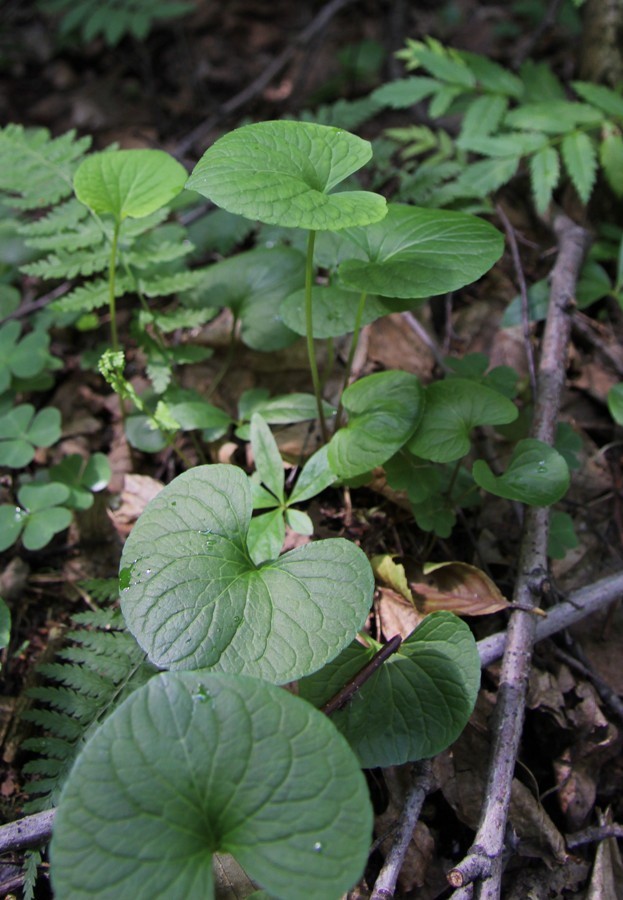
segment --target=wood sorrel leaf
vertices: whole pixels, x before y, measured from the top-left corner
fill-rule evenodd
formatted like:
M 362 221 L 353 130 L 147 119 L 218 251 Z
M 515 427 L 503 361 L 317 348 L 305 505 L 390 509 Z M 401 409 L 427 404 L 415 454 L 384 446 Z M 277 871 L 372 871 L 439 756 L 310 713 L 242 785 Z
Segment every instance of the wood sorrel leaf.
M 437 462 L 449 462 L 459 459 L 469 451 L 471 429 L 482 424 L 498 425 L 510 422 L 518 417 L 517 407 L 499 392 L 470 380 L 459 378 L 452 378 L 427 386 L 425 396 L 425 412 L 414 435 L 407 446 L 414 455 Z
M 366 472 L 383 463 L 396 453 L 411 435 L 422 413 L 423 407 L 423 390 L 417 376 L 401 371 L 387 371 L 366 376 L 348 387 L 343 393 L 342 402 L 349 415 L 348 424 L 334 435 L 328 446 L 328 463 L 337 476 L 344 478 L 350 478 Z
M 487 463 L 480 459 L 474 463 L 472 474 L 477 484 L 494 495 L 536 506 L 549 506 L 562 498 L 568 489 L 570 480 L 569 469 L 563 456 L 550 446 L 536 439 L 519 440 L 514 449 L 507 470 L 500 476 L 494 475 Z
M 252 561 L 246 543 L 252 508 L 249 480 L 239 468 L 225 465 L 198 466 L 175 479 L 147 507 L 128 538 L 122 555 L 120 578 L 123 611 L 128 626 L 156 666 L 175 668 L 213 667 L 227 671 L 254 675 L 280 684 L 317 670 L 346 646 L 365 620 L 373 594 L 373 576 L 365 554 L 349 541 L 337 539 L 314 542 L 258 566 Z
M 74 177 L 74 190 L 79 200 L 98 214 L 111 213 L 119 223 L 128 217 L 142 218 L 156 211 L 173 199 L 183 189 L 187 174 L 183 166 L 166 152 L 152 149 L 135 149 L 102 152 L 89 155 L 79 166 Z
M 214 898 L 212 855 L 229 852 L 272 896 L 294 900 L 321 900 L 342 895 L 358 880 L 366 863 L 372 827 L 372 812 L 364 779 L 354 754 L 329 720 L 299 698 L 257 679 L 201 671 L 160 674 L 136 691 L 106 720 L 80 755 L 65 786 L 56 819 L 51 851 L 54 892 L 59 900 L 130 898 L 149 900 L 155 897 Z
M 347 706 L 332 715 L 331 720 L 348 740 L 365 768 L 400 764 L 434 756 L 453 742 L 465 727 L 474 706 L 480 683 L 480 660 L 474 639 L 467 625 L 450 612 L 435 612 L 428 616 L 389 659 L 362 687 Z M 366 648 L 355 641 L 335 660 L 318 673 L 299 682 L 299 694 L 320 707 L 357 673 L 375 653 L 375 647 Z
M 348 259 L 339 266 L 339 275 L 345 285 L 385 297 L 418 298 L 433 296 L 457 289 L 472 282 L 488 271 L 501 255 L 503 250 L 503 236 L 485 220 L 461 212 L 419 208 L 398 204 L 389 204 L 387 217 L 382 222 L 368 227 L 349 230 L 347 234 L 357 248 L 356 258 Z
M 334 187 L 370 160 L 373 151 L 369 142 L 338 128 L 303 122 L 285 121 L 269 121 L 244 126 L 223 136 L 206 152 L 195 167 L 186 185 L 228 211 L 270 224 L 314 230 L 335 230 L 378 221 L 385 216 L 386 202 L 380 195 L 363 191 L 348 191 L 330 194 Z
M 241 336 L 244 343 L 251 348 L 263 351 L 282 349 L 295 341 L 299 337 L 283 324 L 280 313 L 281 303 L 286 297 L 304 284 L 305 257 L 298 251 L 285 247 L 258 248 L 217 263 L 208 268 L 204 279 L 194 291 L 190 302 L 194 305 L 206 305 L 230 308 L 241 323 Z

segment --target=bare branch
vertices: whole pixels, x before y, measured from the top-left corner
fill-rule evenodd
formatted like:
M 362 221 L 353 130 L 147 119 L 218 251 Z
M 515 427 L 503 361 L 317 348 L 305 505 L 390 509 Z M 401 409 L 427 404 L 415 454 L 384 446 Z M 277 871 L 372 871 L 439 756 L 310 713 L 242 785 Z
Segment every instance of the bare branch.
M 501 860 L 514 771 L 523 725 L 527 687 L 537 622 L 531 610 L 538 605 L 547 571 L 547 542 L 549 523 L 549 508 L 529 507 L 525 514 L 517 577 L 513 601 L 519 608 L 511 614 L 495 710 L 491 725 L 493 741 L 481 818 L 474 843 L 464 860 L 451 871 L 449 879 L 453 886 L 462 887 L 471 881 L 477 881 L 475 895 L 481 900 L 500 896 L 502 867 Z M 537 393 L 531 436 L 548 444 L 553 444 L 558 412 L 565 379 L 565 367 L 570 333 L 574 291 L 580 269 L 589 241 L 588 233 L 563 215 L 558 215 L 553 226 L 559 240 L 558 256 L 551 277 L 549 313 L 544 333 L 538 374 Z
M 53 822 L 56 810 L 52 809 L 47 811 L 28 816 L 0 827 L 0 854 L 10 851 L 17 851 L 33 847 L 41 846 L 48 842 L 51 836 Z

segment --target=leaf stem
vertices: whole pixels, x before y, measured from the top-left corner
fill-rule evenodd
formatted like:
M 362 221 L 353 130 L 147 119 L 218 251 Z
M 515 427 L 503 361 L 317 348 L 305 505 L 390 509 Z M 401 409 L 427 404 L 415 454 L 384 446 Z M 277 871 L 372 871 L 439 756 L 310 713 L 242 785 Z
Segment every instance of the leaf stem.
M 360 297 L 348 356 L 346 364 L 344 380 L 337 411 L 335 425 L 335 432 L 339 429 L 343 412 L 342 397 L 344 391 L 348 387 L 351 376 L 353 363 L 359 340 L 364 309 L 367 296 L 367 292 L 363 291 Z
M 116 315 L 116 300 L 115 291 L 117 250 L 121 223 L 119 221 L 115 221 L 111 245 L 111 250 L 109 268 L 109 307 L 110 315 L 111 345 L 114 352 L 117 352 L 119 348 Z
M 312 293 L 313 279 L 313 262 L 316 231 L 310 230 L 308 235 L 305 280 L 305 306 L 307 347 L 309 363 L 316 400 L 321 431 L 324 443 L 328 442 L 328 435 L 322 402 L 322 391 L 314 349 Z

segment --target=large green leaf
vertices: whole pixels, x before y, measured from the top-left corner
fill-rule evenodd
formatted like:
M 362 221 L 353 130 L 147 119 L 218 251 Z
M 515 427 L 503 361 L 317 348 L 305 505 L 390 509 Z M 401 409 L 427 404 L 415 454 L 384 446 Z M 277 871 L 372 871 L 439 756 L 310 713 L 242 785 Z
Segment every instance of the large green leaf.
M 329 194 L 334 187 L 370 160 L 373 151 L 369 142 L 338 128 L 310 123 L 287 121 L 270 121 L 244 126 L 220 138 L 203 156 L 194 169 L 186 185 L 228 211 L 270 224 L 316 230 L 336 230 L 355 225 L 365 225 L 383 218 L 387 209 L 384 198 L 371 192 L 351 191 Z
M 185 168 L 166 152 L 152 149 L 134 149 L 109 151 L 90 155 L 79 166 L 74 177 L 74 190 L 79 200 L 98 214 L 111 213 L 119 223 L 126 218 L 142 218 L 156 211 L 173 199 L 183 189 L 187 176 Z
M 364 621 L 372 600 L 373 578 L 367 558 L 353 543 L 340 539 L 322 540 L 299 548 L 275 560 L 254 565 L 247 548 L 247 535 L 252 510 L 251 493 L 247 477 L 237 467 L 222 465 L 199 466 L 179 476 L 148 505 L 129 536 L 122 555 L 120 580 L 123 613 L 130 629 L 156 666 L 175 668 L 213 667 L 227 671 L 254 675 L 280 684 L 317 670 L 347 645 Z
M 480 683 L 480 659 L 470 629 L 451 612 L 435 612 L 425 618 L 421 624 L 402 644 L 399 649 L 364 685 L 347 706 L 333 714 L 332 721 L 347 738 L 365 768 L 390 766 L 434 756 L 453 742 L 465 727 L 474 706 Z M 356 641 L 322 671 L 299 682 L 299 694 L 320 707 L 352 678 L 374 656 L 375 648 L 365 648 Z
M 482 460 L 477 460 L 474 464 L 472 472 L 474 479 L 478 485 L 494 495 L 536 506 L 549 506 L 562 498 L 568 489 L 570 480 L 568 465 L 563 456 L 552 447 L 536 439 L 519 440 L 514 449 L 506 471 L 500 476 L 494 475 L 488 464 Z
M 411 435 L 422 413 L 423 390 L 417 376 L 396 370 L 372 374 L 352 384 L 343 392 L 342 403 L 349 415 L 348 424 L 336 432 L 328 446 L 328 460 L 331 468 L 340 478 L 350 478 L 366 472 L 383 463 L 396 453 Z
M 314 338 L 320 339 L 345 335 L 354 331 L 359 305 L 360 293 L 342 289 L 335 286 L 319 286 L 312 287 L 312 317 Z M 305 290 L 301 289 L 288 297 L 281 305 L 281 315 L 286 325 L 299 335 L 307 334 L 305 303 Z M 384 300 L 377 297 L 366 297 L 361 318 L 361 325 L 370 323 L 392 312 L 398 312 L 413 306 L 412 302 L 388 299 Z
M 204 280 L 194 291 L 188 303 L 230 308 L 241 321 L 241 337 L 245 344 L 254 349 L 265 351 L 283 349 L 299 337 L 283 323 L 280 313 L 280 305 L 287 296 L 303 286 L 305 275 L 305 259 L 302 253 L 287 247 L 254 249 L 214 264 L 208 269 Z
M 366 785 L 353 753 L 328 719 L 295 696 L 257 679 L 201 671 L 162 674 L 135 691 L 103 724 L 80 755 L 61 796 L 51 849 L 52 879 L 57 900 L 184 898 L 190 900 L 214 899 L 212 860 L 214 853 L 229 853 L 273 896 L 282 900 L 325 900 L 343 895 L 360 877 L 367 859 L 373 819 Z
M 418 208 L 392 203 L 383 222 L 369 227 L 350 229 L 347 235 L 357 247 L 356 258 L 344 261 L 339 268 L 340 277 L 346 285 L 387 297 L 418 298 L 437 295 L 457 289 L 475 280 L 488 271 L 501 255 L 503 250 L 503 237 L 492 225 L 478 218 L 461 212 Z
M 436 462 L 449 462 L 459 459 L 469 451 L 471 429 L 479 425 L 494 425 L 512 422 L 519 415 L 516 406 L 497 391 L 467 379 L 452 378 L 427 386 L 425 396 L 425 413 L 408 447 L 414 455 Z

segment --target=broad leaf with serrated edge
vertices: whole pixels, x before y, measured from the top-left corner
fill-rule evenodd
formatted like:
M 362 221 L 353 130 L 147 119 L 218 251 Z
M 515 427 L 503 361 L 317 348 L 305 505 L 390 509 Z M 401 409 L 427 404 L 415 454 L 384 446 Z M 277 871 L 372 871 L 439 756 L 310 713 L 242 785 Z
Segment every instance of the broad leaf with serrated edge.
M 367 376 L 348 387 L 343 393 L 342 403 L 349 416 L 348 424 L 335 433 L 328 446 L 328 460 L 331 468 L 340 478 L 352 478 L 382 464 L 397 452 L 410 437 L 422 413 L 423 388 L 415 375 L 400 371 L 386 371 Z
M 557 186 L 560 173 L 560 162 L 558 153 L 553 147 L 547 146 L 530 158 L 530 166 L 531 185 L 537 211 L 541 215 L 545 213 L 551 201 L 553 189 Z
M 354 755 L 328 719 L 295 696 L 257 679 L 200 671 L 184 673 L 162 673 L 137 690 L 105 721 L 77 760 L 61 796 L 51 849 L 52 879 L 57 900 L 112 900 L 120 897 L 147 900 L 157 897 L 214 899 L 212 854 L 231 853 L 253 879 L 261 883 L 273 897 L 291 900 L 321 900 L 342 895 L 358 880 L 366 863 L 372 826 L 372 814 L 366 785 Z
M 459 459 L 469 451 L 471 429 L 479 425 L 497 425 L 512 422 L 518 415 L 517 407 L 509 400 L 493 389 L 462 378 L 453 378 L 428 385 L 425 394 L 425 412 L 413 437 L 407 446 L 414 455 L 436 462 L 450 462 Z
M 587 203 L 590 197 L 596 176 L 597 162 L 595 146 L 592 140 L 587 134 L 578 131 L 565 135 L 562 144 L 562 155 L 568 174 L 583 203 Z
M 525 439 L 519 441 L 514 449 L 506 471 L 500 476 L 494 475 L 489 466 L 484 460 L 478 460 L 474 463 L 472 474 L 478 485 L 494 495 L 536 506 L 549 506 L 562 498 L 568 489 L 570 479 L 568 466 L 563 456 L 550 446 L 536 439 Z
M 488 271 L 501 255 L 503 248 L 503 237 L 495 228 L 485 221 L 461 212 L 417 208 L 399 204 L 391 204 L 384 222 L 365 228 L 357 228 L 349 231 L 348 236 L 358 248 L 357 258 L 347 260 L 339 266 L 339 276 L 346 285 L 386 297 L 417 298 L 436 295 L 457 289 L 475 280 Z
M 338 184 L 370 160 L 373 153 L 369 142 L 338 128 L 310 123 L 287 121 L 270 121 L 244 126 L 223 136 L 205 153 L 194 169 L 186 185 L 228 211 L 270 224 L 316 230 L 337 230 L 355 225 L 367 225 L 385 217 L 386 201 L 380 195 L 363 191 L 329 192 Z
M 183 166 L 166 152 L 153 149 L 111 150 L 90 155 L 79 166 L 74 177 L 74 190 L 79 200 L 98 214 L 111 213 L 119 223 L 126 218 L 142 218 L 151 214 L 169 202 L 183 189 L 188 174 Z
M 247 535 L 252 510 L 251 493 L 247 477 L 240 469 L 225 464 L 197 467 L 179 476 L 148 505 L 129 536 L 122 555 L 120 578 L 122 607 L 128 626 L 156 666 L 175 668 L 213 667 L 225 671 L 250 674 L 278 683 L 289 681 L 320 668 L 349 642 L 365 620 L 372 599 L 373 577 L 366 555 L 353 544 L 341 539 L 318 541 L 289 552 L 278 559 L 254 565 L 247 548 Z
M 332 721 L 349 741 L 364 768 L 383 767 L 434 756 L 453 742 L 464 728 L 473 709 L 480 683 L 480 658 L 470 629 L 452 613 L 437 612 L 429 615 L 390 658 L 363 686 L 348 705 L 332 715 Z M 299 682 L 299 695 L 320 707 L 357 673 L 374 654 L 376 648 L 353 643 L 339 657 L 317 674 Z

